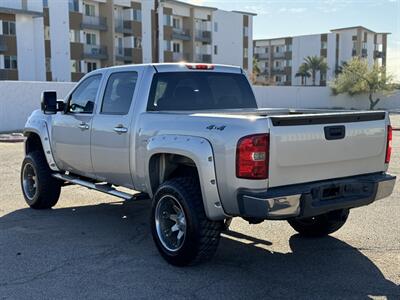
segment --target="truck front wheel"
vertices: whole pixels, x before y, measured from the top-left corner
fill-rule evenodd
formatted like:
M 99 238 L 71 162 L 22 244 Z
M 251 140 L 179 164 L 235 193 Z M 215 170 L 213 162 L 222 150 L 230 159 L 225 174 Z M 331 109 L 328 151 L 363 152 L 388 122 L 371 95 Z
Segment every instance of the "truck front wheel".
M 158 250 L 165 260 L 173 265 L 179 266 L 192 265 L 210 259 L 216 251 L 219 242 L 221 230 L 223 226 L 223 222 L 212 221 L 207 218 L 204 210 L 200 187 L 198 180 L 194 177 L 186 177 L 182 178 L 175 178 L 167 181 L 160 186 L 156 192 L 153 198 L 151 217 L 151 229 L 153 238 Z
M 340 210 L 332 211 L 325 214 L 307 218 L 295 219 L 291 219 L 287 221 L 295 231 L 296 230 L 300 235 L 311 237 L 321 237 L 335 232 L 341 228 L 345 223 L 348 217 L 349 213 L 349 209 L 342 209 Z
M 27 204 L 32 208 L 37 209 L 48 209 L 54 206 L 57 202 L 59 198 L 61 189 L 61 182 L 51 176 L 51 171 L 42 152 L 38 151 L 34 151 L 29 153 L 28 153 L 23 161 L 21 169 L 21 184 L 23 195 Z

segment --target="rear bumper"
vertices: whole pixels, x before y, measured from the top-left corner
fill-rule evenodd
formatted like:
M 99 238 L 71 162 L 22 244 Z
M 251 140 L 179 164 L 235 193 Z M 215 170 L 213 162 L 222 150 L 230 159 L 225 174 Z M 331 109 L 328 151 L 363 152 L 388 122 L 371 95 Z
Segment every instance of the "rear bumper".
M 268 191 L 258 192 L 243 189 L 238 192 L 237 200 L 241 217 L 269 219 L 286 219 L 294 217 L 302 218 L 319 215 L 330 211 L 347 208 L 353 208 L 367 205 L 375 201 L 389 196 L 393 191 L 396 179 L 396 177 L 385 173 L 376 173 L 339 179 L 327 180 L 311 183 L 286 186 L 268 189 Z

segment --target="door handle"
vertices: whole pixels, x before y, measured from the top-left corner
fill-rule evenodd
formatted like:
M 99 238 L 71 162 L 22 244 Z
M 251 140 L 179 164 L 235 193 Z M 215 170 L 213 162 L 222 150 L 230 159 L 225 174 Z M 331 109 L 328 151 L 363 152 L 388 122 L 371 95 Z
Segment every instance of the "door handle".
M 112 129 L 119 134 L 125 133 L 129 130 L 127 128 L 120 124 L 120 125 L 117 126 Z
M 77 126 L 82 130 L 88 130 L 89 129 L 89 125 L 87 123 L 83 122 L 82 122 Z

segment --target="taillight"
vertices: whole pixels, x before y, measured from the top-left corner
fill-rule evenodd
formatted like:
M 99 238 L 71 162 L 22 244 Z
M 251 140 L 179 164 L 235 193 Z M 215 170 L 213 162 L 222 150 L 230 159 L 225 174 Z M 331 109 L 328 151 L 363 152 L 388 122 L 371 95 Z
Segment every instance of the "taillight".
M 268 179 L 269 146 L 269 134 L 258 134 L 244 137 L 240 139 L 237 145 L 236 156 L 236 175 L 238 178 L 251 179 Z
M 387 130 L 387 139 L 386 152 L 385 163 L 387 163 L 387 165 L 390 161 L 392 149 L 392 126 L 390 125 L 388 125 Z

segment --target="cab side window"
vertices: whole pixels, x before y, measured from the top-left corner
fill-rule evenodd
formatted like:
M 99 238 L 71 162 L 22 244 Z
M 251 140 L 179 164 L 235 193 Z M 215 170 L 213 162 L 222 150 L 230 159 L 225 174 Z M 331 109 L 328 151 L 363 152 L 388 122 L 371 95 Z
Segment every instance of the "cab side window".
M 68 111 L 71 113 L 83 113 L 88 114 L 93 113 L 94 106 L 96 98 L 97 93 L 100 85 L 101 79 L 101 74 L 89 77 L 80 83 L 78 87 L 74 90 L 69 99 Z
M 108 80 L 103 99 L 103 102 L 101 110 L 101 114 L 107 114 L 124 115 L 128 114 L 131 104 L 138 76 L 137 72 L 118 72 L 110 75 Z

